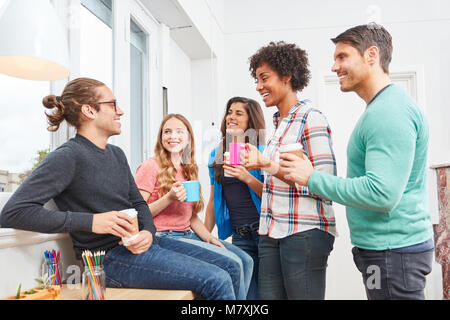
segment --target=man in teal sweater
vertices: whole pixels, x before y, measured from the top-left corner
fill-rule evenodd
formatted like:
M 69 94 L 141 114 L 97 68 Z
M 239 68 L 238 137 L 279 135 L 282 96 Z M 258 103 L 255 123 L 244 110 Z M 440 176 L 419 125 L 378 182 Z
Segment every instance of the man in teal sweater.
M 355 91 L 367 104 L 366 109 L 356 125 L 349 141 L 347 152 L 348 164 L 346 179 L 315 171 L 308 159 L 301 159 L 289 154 L 280 155 L 281 167 L 286 173 L 286 179 L 294 181 L 298 186 L 307 186 L 311 192 L 346 206 L 355 263 L 358 269 L 362 273 L 368 299 L 424 299 L 425 276 L 430 273 L 434 249 L 433 234 L 427 199 L 426 178 L 429 129 L 424 115 L 413 99 L 399 86 L 392 84 L 388 74 L 392 53 L 392 37 L 382 26 L 371 24 L 351 28 L 332 40 L 336 45 L 332 70 L 339 78 L 342 92 Z

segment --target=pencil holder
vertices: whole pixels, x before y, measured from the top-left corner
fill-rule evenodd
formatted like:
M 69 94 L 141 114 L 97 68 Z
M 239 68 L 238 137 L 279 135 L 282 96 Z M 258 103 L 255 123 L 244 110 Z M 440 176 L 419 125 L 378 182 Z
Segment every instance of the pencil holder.
M 105 284 L 106 280 L 106 275 L 103 266 L 86 266 L 82 278 L 82 300 L 105 300 L 105 296 L 106 286 Z
M 63 273 L 62 272 L 63 268 L 62 263 L 61 261 L 55 262 L 45 261 L 42 265 L 41 269 L 41 273 L 42 277 L 41 278 L 43 282 L 42 285 L 44 285 L 48 287 L 56 285 L 62 286 L 62 277 Z

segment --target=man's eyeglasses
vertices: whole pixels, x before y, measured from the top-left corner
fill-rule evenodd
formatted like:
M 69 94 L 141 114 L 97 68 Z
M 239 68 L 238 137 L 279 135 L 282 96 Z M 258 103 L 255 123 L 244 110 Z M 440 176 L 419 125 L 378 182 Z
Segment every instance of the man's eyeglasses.
M 96 104 L 100 105 L 101 104 L 112 104 L 114 107 L 115 112 L 117 113 L 117 108 L 118 106 L 117 101 L 108 101 L 104 102 L 97 102 Z

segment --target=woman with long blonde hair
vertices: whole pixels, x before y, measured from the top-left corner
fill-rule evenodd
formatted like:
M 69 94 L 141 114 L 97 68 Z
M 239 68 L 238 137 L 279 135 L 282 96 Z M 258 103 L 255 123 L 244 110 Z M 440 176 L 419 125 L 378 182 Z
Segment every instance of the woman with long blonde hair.
M 198 167 L 195 160 L 195 145 L 193 131 L 189 121 L 183 116 L 179 114 L 170 114 L 164 118 L 158 132 L 157 142 L 154 150 L 155 156 L 143 162 L 138 168 L 136 174 L 136 183 L 144 199 L 148 203 L 159 237 L 169 237 L 193 243 L 199 246 L 199 250 L 207 249 L 228 257 L 238 262 L 241 268 L 239 291 L 237 295 L 237 299 L 245 299 L 248 289 L 248 282 L 246 277 L 250 276 L 243 270 L 253 269 L 253 262 L 250 256 L 240 249 L 228 243 L 219 240 L 210 233 L 197 214 L 203 210 L 204 204 L 200 189 L 200 200 L 196 202 L 186 202 L 186 191 L 182 182 L 198 180 Z

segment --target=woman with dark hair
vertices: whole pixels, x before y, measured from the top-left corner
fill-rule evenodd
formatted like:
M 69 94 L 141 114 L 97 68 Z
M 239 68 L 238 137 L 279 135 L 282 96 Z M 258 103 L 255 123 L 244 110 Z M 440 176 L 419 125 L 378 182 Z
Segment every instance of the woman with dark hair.
M 254 266 L 247 299 L 252 300 L 258 299 L 257 285 L 258 273 L 258 249 L 259 235 L 258 235 L 263 175 L 260 170 L 247 171 L 243 165 L 229 165 L 226 158 L 224 162 L 224 153 L 230 151 L 229 142 L 244 143 L 248 142 L 256 146 L 262 153 L 265 143 L 265 123 L 263 113 L 259 103 L 251 99 L 240 97 L 234 97 L 228 101 L 221 126 L 222 140 L 218 147 L 211 152 L 209 163 L 209 173 L 211 181 L 211 187 L 210 198 L 206 209 L 205 226 L 211 231 L 217 223 L 219 239 L 225 239 L 232 236 L 232 243 L 246 252 L 253 258 Z
M 332 203 L 309 192 L 307 188 L 301 187 L 287 181 L 279 164 L 280 148 L 285 145 L 301 144 L 304 155 L 310 159 L 316 170 L 336 175 L 336 164 L 331 141 L 331 131 L 325 116 L 319 111 L 313 108 L 309 100 L 300 100 L 297 96 L 297 92 L 301 91 L 308 85 L 310 74 L 307 53 L 296 45 L 283 42 L 271 43 L 263 48 L 250 58 L 250 72 L 257 82 L 257 89 L 267 107 L 276 106 L 278 110 L 274 116 L 273 122 L 276 129 L 263 154 L 254 146 L 247 144 L 246 165 L 247 169 L 262 169 L 265 173 L 265 177 L 261 204 L 259 256 L 259 293 L 261 299 L 324 299 L 327 261 L 333 247 L 336 227 Z

